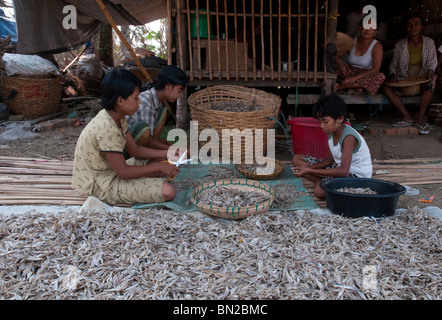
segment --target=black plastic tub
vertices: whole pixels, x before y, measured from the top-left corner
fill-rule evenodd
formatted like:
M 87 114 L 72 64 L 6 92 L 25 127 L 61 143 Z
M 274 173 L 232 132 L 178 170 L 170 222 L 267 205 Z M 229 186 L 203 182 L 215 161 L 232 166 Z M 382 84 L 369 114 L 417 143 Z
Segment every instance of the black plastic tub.
M 364 216 L 383 217 L 394 215 L 398 201 L 400 195 L 406 192 L 405 187 L 397 183 L 381 180 L 365 178 L 356 178 L 346 177 L 344 178 L 336 178 L 324 180 L 320 183 L 320 187 L 325 191 L 327 207 L 332 213 L 355 218 Z M 336 190 L 346 187 L 351 188 L 368 188 L 379 193 L 375 195 L 363 194 L 356 194 L 345 192 L 341 192 Z

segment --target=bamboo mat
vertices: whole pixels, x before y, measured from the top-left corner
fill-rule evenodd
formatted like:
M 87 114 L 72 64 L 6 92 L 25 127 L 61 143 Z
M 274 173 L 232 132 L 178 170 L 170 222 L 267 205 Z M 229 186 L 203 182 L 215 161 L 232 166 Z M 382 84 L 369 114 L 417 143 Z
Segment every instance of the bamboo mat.
M 51 159 L 21 158 L 0 156 L 0 205 L 50 204 L 59 205 L 82 205 L 88 196 L 71 189 L 71 184 L 73 161 Z M 410 185 L 435 184 L 442 183 L 442 158 L 422 158 L 420 159 L 401 159 L 379 160 L 373 161 L 373 174 L 372 178 L 394 182 L 404 185 Z M 303 179 L 304 184 L 308 192 L 312 194 L 314 185 L 309 180 Z M 316 203 L 322 208 L 326 208 L 326 202 L 313 196 Z M 288 163 L 290 161 L 282 161 Z

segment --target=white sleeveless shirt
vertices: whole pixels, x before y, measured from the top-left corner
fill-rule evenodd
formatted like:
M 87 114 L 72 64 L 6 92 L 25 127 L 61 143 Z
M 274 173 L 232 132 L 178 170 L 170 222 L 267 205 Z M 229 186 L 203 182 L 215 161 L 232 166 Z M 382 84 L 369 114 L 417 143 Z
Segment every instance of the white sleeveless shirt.
M 357 177 L 364 178 L 371 178 L 372 174 L 372 166 L 371 155 L 367 144 L 364 138 L 353 128 L 349 126 L 345 125 L 345 127 L 341 137 L 338 143 L 335 146 L 333 140 L 333 135 L 329 135 L 328 143 L 330 150 L 335 162 L 339 165 L 341 164 L 342 154 L 342 143 L 344 139 L 347 135 L 351 135 L 355 137 L 358 141 L 358 145 L 353 152 L 352 157 L 349 173 L 355 174 Z
M 356 44 L 357 38 L 355 38 L 354 42 L 355 44 L 349 54 L 348 61 L 349 65 L 355 67 L 362 69 L 371 69 L 372 67 L 372 50 L 374 46 L 378 41 L 374 38 L 370 46 L 364 55 L 360 56 L 356 56 L 355 51 Z

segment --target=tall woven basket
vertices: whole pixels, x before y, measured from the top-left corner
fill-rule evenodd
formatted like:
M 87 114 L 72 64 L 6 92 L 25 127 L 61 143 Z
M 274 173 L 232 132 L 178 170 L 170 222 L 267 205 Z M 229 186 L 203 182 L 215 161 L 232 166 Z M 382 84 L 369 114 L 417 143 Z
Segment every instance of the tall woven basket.
M 191 95 L 188 99 L 192 121 L 198 121 L 198 135 L 205 129 L 214 129 L 218 133 L 220 144 L 220 156 L 222 156 L 222 129 L 237 129 L 242 132 L 245 129 L 251 129 L 255 138 L 255 129 L 263 129 L 263 139 L 262 139 L 264 155 L 266 155 L 267 147 L 267 129 L 271 129 L 275 127 L 275 121 L 278 115 L 282 101 L 279 96 L 260 90 L 240 86 L 226 85 L 219 85 L 206 88 Z M 246 112 L 234 112 L 214 110 L 211 108 L 214 104 L 226 101 L 237 101 L 252 105 L 256 105 L 258 111 Z M 230 158 L 232 159 L 234 154 L 241 151 L 241 159 L 245 158 L 245 149 L 246 140 L 243 138 L 240 145 L 234 145 L 233 141 L 230 143 Z M 256 145 L 254 140 L 253 148 Z
M 45 116 L 59 111 L 61 99 L 62 87 L 60 78 L 56 77 L 52 78 L 30 77 L 15 77 L 1 76 L 0 81 L 0 91 L 3 102 L 7 105 L 8 109 L 12 114 L 23 115 L 30 119 L 33 119 Z

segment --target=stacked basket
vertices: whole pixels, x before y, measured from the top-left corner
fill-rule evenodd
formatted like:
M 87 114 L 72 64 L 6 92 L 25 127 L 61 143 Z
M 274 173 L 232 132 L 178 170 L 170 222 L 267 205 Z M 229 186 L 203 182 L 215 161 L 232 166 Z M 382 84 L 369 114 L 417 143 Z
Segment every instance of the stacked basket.
M 220 145 L 220 155 L 222 155 L 222 129 L 237 129 L 240 131 L 247 129 L 251 129 L 255 138 L 255 129 L 263 129 L 263 136 L 262 138 L 264 154 L 267 150 L 267 129 L 275 128 L 275 121 L 279 112 L 281 104 L 281 100 L 279 96 L 260 90 L 240 86 L 226 85 L 220 85 L 206 88 L 191 95 L 188 99 L 192 121 L 198 121 L 198 135 L 205 129 L 214 129 L 218 134 Z M 228 101 L 237 101 L 256 106 L 258 110 L 250 112 L 234 112 L 214 110 L 210 107 L 217 103 Z M 230 143 L 230 159 L 240 149 L 242 160 L 245 156 L 245 139 L 242 139 L 241 144 L 234 147 L 233 143 Z M 254 140 L 254 146 L 257 144 Z
M 9 110 L 12 114 L 23 115 L 29 119 L 33 119 L 45 116 L 59 111 L 61 99 L 62 86 L 60 80 L 60 78 L 56 77 L 51 78 L 34 76 L 32 77 L 22 77 L 4 76 L 4 75 L 0 77 L 0 91 L 3 102 L 7 105 Z

